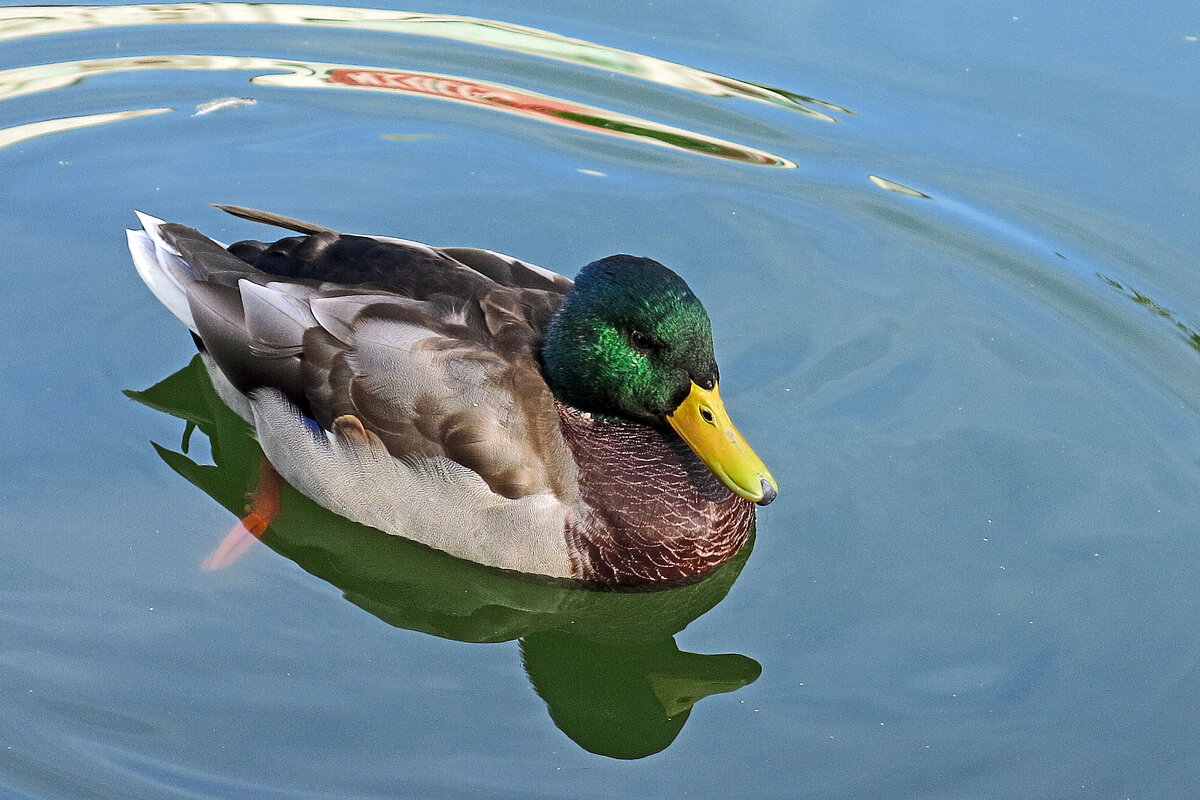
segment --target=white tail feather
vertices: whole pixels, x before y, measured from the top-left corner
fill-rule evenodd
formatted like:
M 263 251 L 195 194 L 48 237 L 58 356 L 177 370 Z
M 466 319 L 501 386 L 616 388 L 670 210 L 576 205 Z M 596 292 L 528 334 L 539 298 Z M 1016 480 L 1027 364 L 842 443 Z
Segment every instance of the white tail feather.
M 140 212 L 135 212 L 143 226 L 143 231 L 127 230 L 127 239 L 134 264 L 140 277 L 155 296 L 173 315 L 195 333 L 196 329 L 187 298 L 186 283 L 189 279 L 190 269 L 180 255 L 162 237 L 159 231 L 163 221 Z
M 158 300 L 192 331 L 196 330 L 184 289 L 161 264 L 156 257 L 156 252 L 151 238 L 141 231 L 127 230 L 129 248 L 139 275 Z
M 128 245 L 138 274 L 156 297 L 167 309 L 193 332 L 197 331 L 187 296 L 187 285 L 193 278 L 193 271 L 177 250 L 164 239 L 159 229 L 165 221 L 140 212 L 135 212 L 144 230 L 127 230 Z

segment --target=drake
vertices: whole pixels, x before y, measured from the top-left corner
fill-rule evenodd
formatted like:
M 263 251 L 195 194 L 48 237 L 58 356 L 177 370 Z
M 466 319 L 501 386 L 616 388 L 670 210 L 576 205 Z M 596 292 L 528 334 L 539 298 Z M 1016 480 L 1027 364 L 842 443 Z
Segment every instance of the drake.
M 700 302 L 679 275 L 650 259 L 617 254 L 586 265 L 575 280 L 488 250 L 434 247 L 399 239 L 341 234 L 300 220 L 234 206 L 217 206 L 231 214 L 301 234 L 270 243 L 243 241 L 226 247 L 191 228 L 138 214 L 143 230 L 127 231 L 136 270 L 157 298 L 191 330 L 221 399 L 251 425 L 273 470 L 306 496 L 344 517 L 475 562 L 507 570 L 607 584 L 643 584 L 699 577 L 737 553 L 754 527 L 753 504 L 766 505 L 777 496 L 777 482 L 734 427 L 720 399 L 710 322 Z

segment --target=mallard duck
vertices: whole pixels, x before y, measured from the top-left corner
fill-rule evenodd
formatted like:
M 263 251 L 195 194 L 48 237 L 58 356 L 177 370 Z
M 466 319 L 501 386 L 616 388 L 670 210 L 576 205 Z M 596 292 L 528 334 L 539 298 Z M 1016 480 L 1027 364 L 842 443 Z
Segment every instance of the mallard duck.
M 704 574 L 738 552 L 752 531 L 755 504 L 764 505 L 776 498 L 777 483 L 731 422 L 720 398 L 709 317 L 682 277 L 651 259 L 617 254 L 586 265 L 575 280 L 485 249 L 433 247 L 401 239 L 343 234 L 295 219 L 235 206 L 217 206 L 231 214 L 299 233 L 272 243 L 245 240 L 226 247 L 191 228 L 138 214 L 143 229 L 127 232 L 136 270 L 157 298 L 191 331 L 221 399 L 252 426 L 267 460 L 292 487 L 340 515 L 472 561 L 506 570 L 599 583 L 634 584 L 682 580 Z

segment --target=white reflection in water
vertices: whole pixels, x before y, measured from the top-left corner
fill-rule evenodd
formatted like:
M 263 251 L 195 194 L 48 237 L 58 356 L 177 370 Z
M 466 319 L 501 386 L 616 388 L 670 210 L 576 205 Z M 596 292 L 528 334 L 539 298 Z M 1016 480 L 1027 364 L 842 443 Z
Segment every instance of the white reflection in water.
M 83 128 L 115 121 L 159 114 L 171 111 L 171 107 L 143 109 L 103 113 L 52 119 L 0 129 L 0 148 L 47 134 Z
M 831 113 L 852 114 L 844 107 L 781 89 L 732 78 L 646 55 L 563 36 L 549 31 L 497 21 L 471 17 L 362 8 L 266 3 L 184 3 L 170 4 L 110 6 L 32 6 L 0 8 L 0 41 L 57 33 L 112 27 L 189 24 L 267 24 L 372 30 L 445 39 L 546 58 L 632 77 L 694 93 L 721 98 L 738 97 L 774 105 L 833 123 Z
M 792 161 L 758 149 L 668 125 L 511 86 L 444 74 L 270 58 L 193 55 L 141 56 L 75 61 L 16 68 L 0 72 L 0 100 L 67 87 L 93 76 L 132 71 L 163 70 L 251 70 L 263 73 L 249 79 L 253 84 L 293 88 L 348 89 L 437 98 L 620 138 L 633 139 L 661 146 L 758 165 L 791 168 L 796 166 Z

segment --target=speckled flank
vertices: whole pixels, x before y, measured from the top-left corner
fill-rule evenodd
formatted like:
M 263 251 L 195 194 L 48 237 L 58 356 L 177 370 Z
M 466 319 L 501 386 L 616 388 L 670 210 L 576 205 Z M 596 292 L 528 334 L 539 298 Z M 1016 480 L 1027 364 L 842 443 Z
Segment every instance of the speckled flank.
M 754 506 L 730 492 L 676 435 L 634 424 L 593 419 L 560 404 L 559 412 L 565 438 L 580 466 L 579 484 L 583 504 L 568 517 L 566 534 L 575 577 L 606 583 L 632 584 L 684 579 L 703 574 L 731 557 L 745 544 L 754 522 Z

